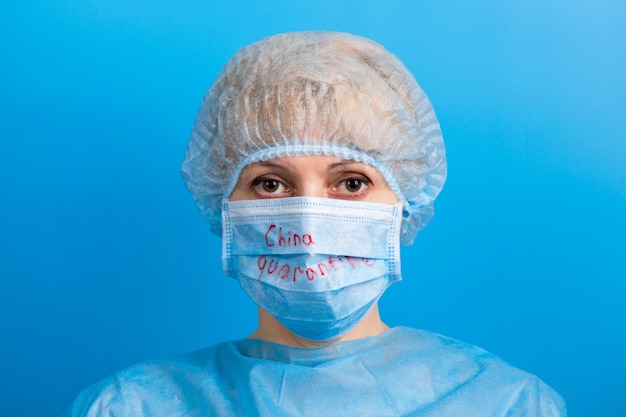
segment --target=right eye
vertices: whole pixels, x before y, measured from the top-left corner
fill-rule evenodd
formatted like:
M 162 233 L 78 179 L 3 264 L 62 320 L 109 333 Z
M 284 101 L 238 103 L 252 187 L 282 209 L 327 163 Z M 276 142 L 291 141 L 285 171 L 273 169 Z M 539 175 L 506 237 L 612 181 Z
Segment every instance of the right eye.
M 254 181 L 253 186 L 255 191 L 260 194 L 263 195 L 273 196 L 285 193 L 286 189 L 283 183 L 275 179 L 271 178 L 259 178 Z

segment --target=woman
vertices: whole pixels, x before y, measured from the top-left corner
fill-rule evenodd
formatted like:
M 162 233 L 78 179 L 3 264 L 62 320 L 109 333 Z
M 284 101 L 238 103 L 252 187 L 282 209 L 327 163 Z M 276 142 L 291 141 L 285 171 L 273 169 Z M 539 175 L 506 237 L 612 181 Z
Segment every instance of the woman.
M 116 374 L 82 393 L 69 413 L 75 416 L 327 416 L 565 416 L 564 401 L 538 378 L 514 368 L 482 349 L 435 334 L 407 328 L 390 328 L 381 321 L 377 301 L 389 285 L 400 280 L 399 245 L 409 245 L 433 215 L 433 202 L 444 184 L 446 173 L 445 153 L 440 128 L 429 100 L 400 61 L 375 42 L 343 33 L 305 32 L 272 36 L 240 50 L 225 67 L 205 97 L 197 117 L 182 170 L 187 185 L 212 229 L 223 237 L 223 266 L 226 274 L 234 278 L 258 306 L 258 329 L 246 339 L 223 343 L 177 359 L 140 364 Z

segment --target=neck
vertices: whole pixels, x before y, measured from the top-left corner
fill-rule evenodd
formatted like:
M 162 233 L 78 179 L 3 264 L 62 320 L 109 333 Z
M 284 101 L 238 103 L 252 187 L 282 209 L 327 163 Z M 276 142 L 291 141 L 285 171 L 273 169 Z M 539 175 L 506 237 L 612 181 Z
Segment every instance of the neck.
M 337 339 L 327 342 L 316 342 L 305 339 L 294 334 L 277 321 L 273 316 L 263 309 L 258 308 L 258 313 L 259 325 L 256 331 L 249 336 L 249 337 L 283 345 L 302 348 L 313 348 L 326 346 L 338 342 L 363 338 L 382 334 L 390 328 L 382 322 L 377 303 L 370 311 L 356 326 L 343 336 Z

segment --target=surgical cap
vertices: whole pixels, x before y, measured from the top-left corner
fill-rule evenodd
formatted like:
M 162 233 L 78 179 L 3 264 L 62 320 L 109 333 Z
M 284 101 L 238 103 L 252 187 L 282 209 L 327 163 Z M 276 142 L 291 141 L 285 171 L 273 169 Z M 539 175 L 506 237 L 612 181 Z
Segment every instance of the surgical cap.
M 296 32 L 271 36 L 239 50 L 225 66 L 203 99 L 192 132 L 182 169 L 182 176 L 213 233 L 221 234 L 221 209 L 224 198 L 228 198 L 236 185 L 241 171 L 249 164 L 278 157 L 306 155 L 332 155 L 372 165 L 381 173 L 404 207 L 401 241 L 402 245 L 409 245 L 434 214 L 433 203 L 445 182 L 446 174 L 445 148 L 439 124 L 431 103 L 414 78 L 398 58 L 373 41 L 346 33 L 324 32 Z

